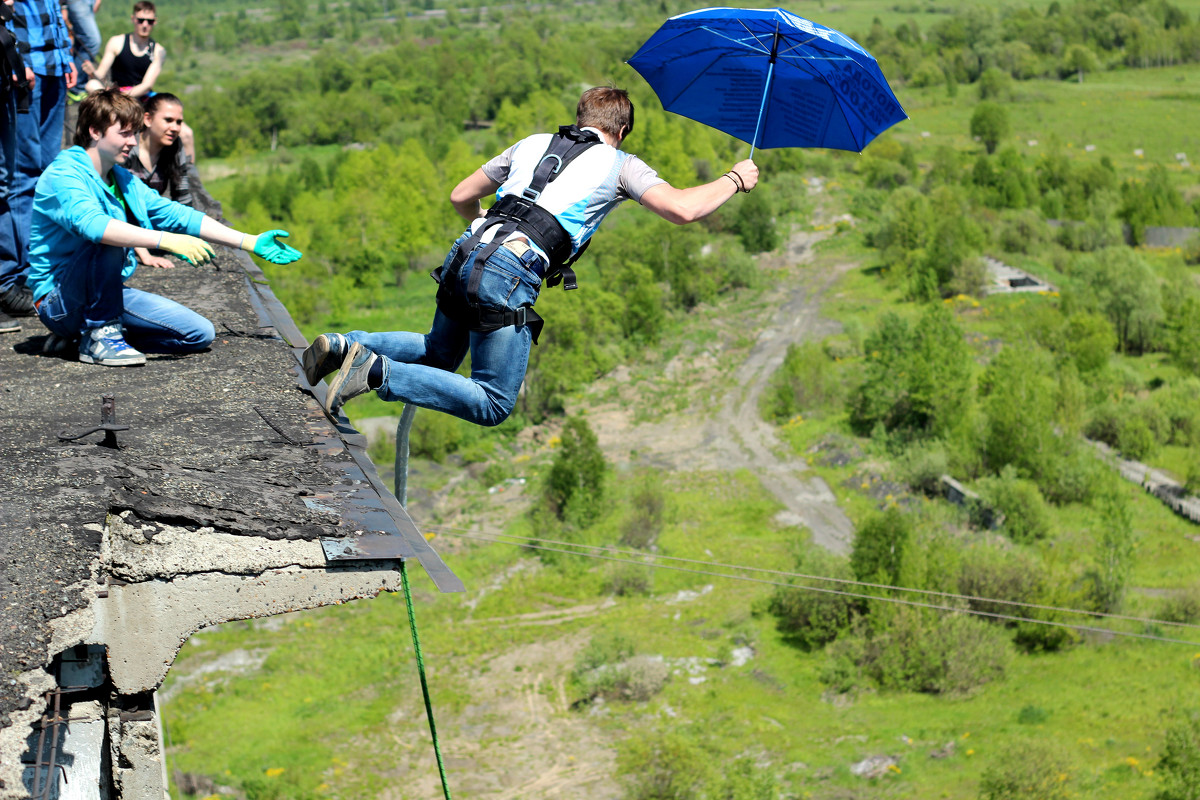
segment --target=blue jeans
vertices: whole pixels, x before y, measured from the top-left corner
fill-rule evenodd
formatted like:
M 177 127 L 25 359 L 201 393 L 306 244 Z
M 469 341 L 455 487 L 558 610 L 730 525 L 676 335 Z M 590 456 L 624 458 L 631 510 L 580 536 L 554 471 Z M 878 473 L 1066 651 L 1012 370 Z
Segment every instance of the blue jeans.
M 86 58 L 98 66 L 102 44 L 101 35 L 95 20 L 92 0 L 68 0 L 67 5 L 69 18 L 75 38 L 75 64 L 78 76 L 78 86 L 82 87 L 87 78 L 82 68 L 82 63 Z
M 124 327 L 126 342 L 143 352 L 186 353 L 205 349 L 215 337 L 214 327 L 210 321 L 175 301 L 155 294 L 124 286 L 121 280 L 121 267 L 124 262 L 124 248 L 102 246 L 83 248 L 72 262 L 56 274 L 57 285 L 39 301 L 38 315 L 43 324 L 56 335 L 76 340 L 87 330 L 118 320 Z
M 16 238 L 17 263 L 0 263 L 0 291 L 6 291 L 28 272 L 28 252 L 33 200 L 38 179 L 44 170 L 61 150 L 66 93 L 64 76 L 38 76 L 31 96 L 29 113 L 17 114 L 17 143 L 15 171 L 9 185 L 9 201 Z
M 6 97 L 0 97 L 0 274 L 4 274 L 7 270 L 17 270 L 19 261 L 15 223 L 9 204 L 9 189 L 15 171 L 16 161 L 16 91 L 10 91 Z
M 509 326 L 487 333 L 474 332 L 437 310 L 428 335 L 406 332 L 369 333 L 357 330 L 346 335 L 350 341 L 357 342 L 384 358 L 383 385 L 376 391 L 383 400 L 409 403 L 446 413 L 483 426 L 496 426 L 510 415 L 526 372 L 532 337 L 528 326 Z M 535 303 L 542 280 L 534 270 L 540 268 L 540 258 L 531 250 L 521 257 L 501 246 L 480 266 L 475 259 L 482 245 L 466 258 L 452 287 L 461 296 L 465 296 L 467 284 L 476 268 L 484 270 L 478 294 L 479 304 L 498 309 L 512 310 Z M 455 373 L 469 349 L 471 356 L 470 378 Z M 447 266 L 457 249 L 458 241 L 446 259 Z

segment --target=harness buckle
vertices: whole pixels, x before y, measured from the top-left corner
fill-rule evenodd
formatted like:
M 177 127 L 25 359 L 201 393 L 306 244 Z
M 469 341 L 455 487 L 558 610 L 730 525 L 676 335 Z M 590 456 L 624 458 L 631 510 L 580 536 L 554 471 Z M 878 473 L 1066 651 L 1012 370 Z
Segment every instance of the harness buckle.
M 534 190 L 527 186 L 521 193 L 524 198 L 532 202 L 536 202 L 540 196 L 541 192 Z

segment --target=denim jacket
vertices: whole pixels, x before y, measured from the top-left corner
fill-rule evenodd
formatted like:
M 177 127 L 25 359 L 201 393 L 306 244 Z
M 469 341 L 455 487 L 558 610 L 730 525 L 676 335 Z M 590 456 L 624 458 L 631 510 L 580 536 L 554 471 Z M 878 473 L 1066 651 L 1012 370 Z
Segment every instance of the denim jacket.
M 124 207 L 106 188 L 86 151 L 77 145 L 61 152 L 44 172 L 38 181 L 34 200 L 30 237 L 30 270 L 26 280 L 36 301 L 56 287 L 56 274 L 78 258 L 94 259 L 97 248 L 116 247 L 99 243 L 110 219 L 128 222 Z M 112 174 L 137 225 L 145 229 L 198 235 L 204 215 L 199 211 L 161 197 L 123 167 L 113 166 Z M 125 250 L 121 278 L 128 279 L 137 266 L 132 248 L 120 248 Z

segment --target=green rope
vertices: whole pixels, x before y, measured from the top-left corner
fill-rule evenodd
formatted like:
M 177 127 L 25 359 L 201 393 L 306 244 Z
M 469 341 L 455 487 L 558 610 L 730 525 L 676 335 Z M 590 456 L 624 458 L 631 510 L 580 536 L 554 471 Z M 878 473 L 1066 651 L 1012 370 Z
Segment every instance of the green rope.
M 407 607 L 408 616 L 428 721 L 434 747 L 438 768 L 445 800 L 451 800 L 446 774 L 435 723 L 415 617 L 413 603 L 406 570 L 406 561 L 401 558 L 400 565 L 401 579 Z

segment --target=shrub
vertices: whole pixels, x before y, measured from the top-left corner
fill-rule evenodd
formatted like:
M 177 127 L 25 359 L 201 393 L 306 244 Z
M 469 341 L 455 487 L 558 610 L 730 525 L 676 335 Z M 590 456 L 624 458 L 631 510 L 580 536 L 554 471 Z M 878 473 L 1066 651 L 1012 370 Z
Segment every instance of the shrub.
M 890 608 L 885 618 L 872 621 L 873 630 L 846 639 L 861 638 L 859 643 L 838 641 L 830 650 L 834 668 L 825 670 L 828 676 L 853 685 L 853 678 L 847 675 L 850 660 L 855 659 L 859 673 L 883 688 L 945 694 L 964 694 L 1004 675 L 1012 655 L 1012 648 L 1003 631 L 967 614 L 938 612 L 907 607 Z
M 895 462 L 898 477 L 911 488 L 928 496 L 941 496 L 943 492 L 941 477 L 950 471 L 949 460 L 944 442 L 935 441 L 925 444 L 913 444 Z
M 456 451 L 462 439 L 462 431 L 458 419 L 445 414 L 426 412 L 415 414 L 410 439 L 410 455 L 428 458 L 438 463 L 443 463 L 447 455 Z
M 998 234 L 998 243 L 1004 251 L 1014 253 L 1035 253 L 1040 251 L 1051 238 L 1051 230 L 1040 213 L 1032 209 L 1022 209 L 1004 213 L 1001 218 L 1000 228 Z
M 1003 749 L 992 764 L 984 770 L 980 783 L 979 800 L 1062 800 L 1074 796 L 1070 789 L 1067 757 L 1055 746 L 1046 744 L 1020 743 Z
M 964 553 L 958 578 L 958 592 L 965 595 L 1024 603 L 1034 603 L 1039 595 L 1043 579 L 1042 572 L 1036 561 L 1020 553 L 988 546 L 977 546 L 969 549 Z M 1015 616 L 1027 616 L 1027 609 L 1003 603 L 991 603 L 981 600 L 971 600 L 970 607 L 979 611 Z
M 822 345 L 815 342 L 789 345 L 782 364 L 772 377 L 768 391 L 764 393 L 763 413 L 766 418 L 781 422 L 788 420 L 799 414 L 840 404 L 843 393 L 838 367 L 826 352 Z
M 702 790 L 710 771 L 711 757 L 701 745 L 679 733 L 662 731 L 650 736 L 630 736 L 623 740 L 618 753 L 617 770 L 625 785 L 624 800 L 697 800 L 702 797 Z
M 711 800 L 777 800 L 781 797 L 779 785 L 775 777 L 769 770 L 759 767 L 752 758 L 742 757 L 737 759 L 726 769 L 718 785 L 707 794 Z
M 1200 582 L 1174 593 L 1165 602 L 1162 609 L 1159 613 L 1159 617 L 1165 621 L 1188 624 L 1200 623 Z
M 1032 725 L 1038 725 L 1044 723 L 1050 716 L 1049 712 L 1038 706 L 1028 705 L 1023 707 L 1018 714 L 1017 721 L 1019 724 Z
M 603 592 L 617 596 L 644 596 L 650 594 L 653 581 L 653 573 L 651 567 L 634 564 L 618 563 L 612 565 L 603 586 Z
M 857 530 L 850 560 L 851 569 L 857 580 L 896 585 L 900 575 L 906 549 L 912 536 L 912 521 L 897 508 L 893 507 L 867 519 Z
M 1019 478 L 1015 469 L 1010 465 L 1003 469 L 998 477 L 982 479 L 978 484 L 978 491 L 985 501 L 1004 515 L 1003 531 L 1014 541 L 1028 543 L 1045 538 L 1050 533 L 1051 517 L 1043 495 L 1034 482 Z
M 814 649 L 834 640 L 850 623 L 854 609 L 853 598 L 802 588 L 780 588 L 775 591 L 768 604 L 768 610 L 776 619 L 777 628 L 791 642 L 805 649 Z M 812 547 L 797 559 L 796 572 L 845 579 L 851 578 L 849 566 L 844 558 L 837 557 L 822 548 Z M 810 580 L 807 584 L 821 588 L 840 588 L 837 584 Z
M 1155 800 L 1193 800 L 1200 795 L 1200 715 L 1194 714 L 1168 728 L 1166 732 L 1164 751 L 1157 765 L 1157 769 L 1162 776 L 1162 785 Z
M 641 549 L 649 548 L 655 543 L 662 529 L 665 505 L 665 497 L 660 481 L 651 479 L 648 475 L 646 480 L 640 485 L 631 498 L 631 513 L 622 525 L 620 542 L 624 545 Z
M 950 279 L 946 286 L 946 293 L 950 295 L 962 295 L 981 296 L 989 278 L 987 266 L 980 256 L 971 256 L 962 260 L 952 267 Z

